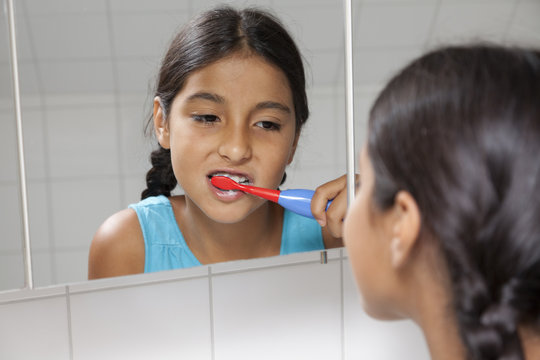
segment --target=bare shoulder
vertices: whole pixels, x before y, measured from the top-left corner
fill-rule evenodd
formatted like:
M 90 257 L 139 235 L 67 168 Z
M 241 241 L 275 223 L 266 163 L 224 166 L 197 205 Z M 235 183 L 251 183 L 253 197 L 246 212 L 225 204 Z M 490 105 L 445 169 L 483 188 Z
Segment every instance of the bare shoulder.
M 99 228 L 94 236 L 90 247 L 88 269 L 88 278 L 92 279 L 124 275 L 139 273 L 144 272 L 144 261 L 145 257 L 144 240 L 136 212 L 131 209 L 125 209 L 110 216 Z

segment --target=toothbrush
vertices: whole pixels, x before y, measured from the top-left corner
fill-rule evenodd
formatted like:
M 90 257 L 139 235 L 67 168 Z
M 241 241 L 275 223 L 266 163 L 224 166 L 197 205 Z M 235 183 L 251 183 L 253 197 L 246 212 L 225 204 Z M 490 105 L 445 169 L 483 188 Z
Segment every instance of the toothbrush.
M 304 189 L 291 189 L 280 191 L 240 184 L 230 178 L 223 176 L 215 176 L 211 178 L 211 184 L 223 190 L 239 190 L 274 202 L 289 210 L 305 217 L 314 218 L 311 211 L 311 200 L 315 191 Z M 332 201 L 331 199 L 327 204 L 326 209 L 327 210 Z

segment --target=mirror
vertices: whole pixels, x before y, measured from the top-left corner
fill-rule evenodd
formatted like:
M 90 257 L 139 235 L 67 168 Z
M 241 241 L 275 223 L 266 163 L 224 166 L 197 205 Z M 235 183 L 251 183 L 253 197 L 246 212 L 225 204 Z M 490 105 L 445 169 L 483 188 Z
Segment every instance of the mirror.
M 143 125 L 151 106 L 150 90 L 161 57 L 174 31 L 191 16 L 219 2 L 216 1 L 187 0 L 181 1 L 151 0 L 20 0 L 15 4 L 19 55 L 32 247 L 35 286 L 85 280 L 88 249 L 93 234 L 105 218 L 139 199 L 148 165 L 148 155 L 155 140 L 143 138 Z M 540 45 L 540 4 L 536 1 L 362 0 L 353 2 L 356 145 L 358 150 L 364 141 L 368 110 L 375 96 L 385 82 L 395 71 L 426 50 L 443 43 L 486 39 L 496 42 Z M 239 6 L 254 5 L 269 7 L 280 17 L 295 38 L 307 62 L 308 87 L 311 115 L 303 132 L 295 159 L 287 171 L 288 179 L 283 188 L 303 187 L 311 188 L 345 173 L 343 5 L 342 0 L 254 0 L 226 2 Z M 3 196 L 1 224 L 5 235 L 0 250 L 0 290 L 22 286 L 23 278 L 16 184 L 16 158 L 13 121 L 2 121 L 0 192 Z M 10 79 L 6 27 L 2 26 L 0 37 L 0 73 L 4 80 Z M 3 81 L 0 90 L 1 117 L 13 119 L 9 81 Z
M 148 157 L 155 143 L 154 138 L 144 138 L 143 127 L 152 107 L 152 89 L 160 60 L 176 30 L 194 15 L 222 1 L 115 0 L 105 1 L 20 0 L 16 4 L 16 19 L 29 200 L 34 282 L 36 287 L 86 280 L 88 250 L 93 234 L 107 217 L 139 200 L 149 165 Z M 229 1 L 236 6 L 254 5 L 271 8 L 294 36 L 306 61 L 311 116 L 305 126 L 294 162 L 288 167 L 285 188 L 313 188 L 345 173 L 345 150 L 340 139 L 344 137 L 343 42 L 342 26 L 326 29 L 318 25 L 324 21 L 341 25 L 343 16 L 341 0 L 321 1 L 307 14 L 304 1 Z M 1 284 L 3 288 L 22 286 L 18 283 Z M 17 263 L 12 266 L 19 271 L 21 266 Z M 334 123 L 327 119 L 341 119 Z

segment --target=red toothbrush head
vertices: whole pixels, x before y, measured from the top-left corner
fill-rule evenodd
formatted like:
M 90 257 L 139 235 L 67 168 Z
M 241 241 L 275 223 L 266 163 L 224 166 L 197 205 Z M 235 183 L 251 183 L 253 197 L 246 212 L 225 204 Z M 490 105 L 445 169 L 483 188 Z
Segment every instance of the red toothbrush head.
M 211 178 L 211 183 L 216 187 L 223 190 L 241 190 L 244 186 L 225 176 L 215 176 Z
M 213 176 L 211 180 L 212 185 L 220 189 L 225 190 L 239 190 L 250 194 L 255 195 L 274 202 L 278 202 L 279 198 L 280 190 L 274 190 L 245 185 L 240 184 L 229 178 L 224 176 Z

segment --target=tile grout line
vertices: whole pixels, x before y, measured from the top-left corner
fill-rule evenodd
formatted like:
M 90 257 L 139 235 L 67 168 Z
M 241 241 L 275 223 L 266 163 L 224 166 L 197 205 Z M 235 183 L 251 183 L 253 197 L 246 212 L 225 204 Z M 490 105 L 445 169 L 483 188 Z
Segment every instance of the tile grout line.
M 208 267 L 208 273 L 209 295 L 209 307 L 210 329 L 211 351 L 211 360 L 215 360 L 215 337 L 214 318 L 214 314 L 213 291 L 213 279 L 212 274 L 211 267 Z
M 70 297 L 70 292 L 69 285 L 65 287 L 66 292 L 66 296 L 67 316 L 68 333 L 69 351 L 69 356 L 70 360 L 74 360 L 73 353 L 73 344 L 72 325 L 72 321 Z

